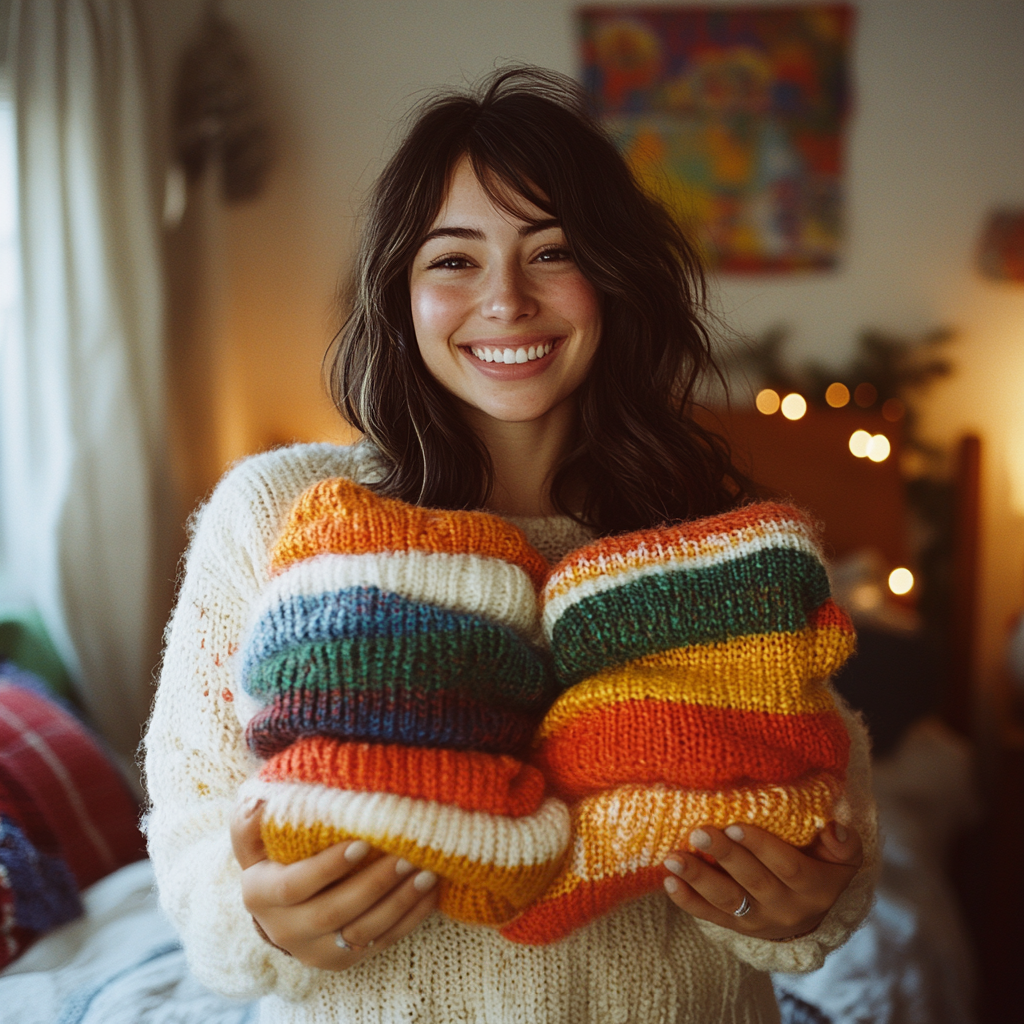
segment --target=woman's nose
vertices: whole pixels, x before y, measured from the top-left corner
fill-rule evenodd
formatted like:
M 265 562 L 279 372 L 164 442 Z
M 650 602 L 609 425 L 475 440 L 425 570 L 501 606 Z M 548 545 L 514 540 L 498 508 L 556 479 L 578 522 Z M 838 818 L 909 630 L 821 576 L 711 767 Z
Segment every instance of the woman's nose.
M 503 322 L 512 323 L 531 317 L 537 312 L 538 304 L 529 287 L 529 283 L 518 267 L 504 266 L 495 268 L 487 277 L 487 284 L 482 304 L 482 313 L 486 318 Z

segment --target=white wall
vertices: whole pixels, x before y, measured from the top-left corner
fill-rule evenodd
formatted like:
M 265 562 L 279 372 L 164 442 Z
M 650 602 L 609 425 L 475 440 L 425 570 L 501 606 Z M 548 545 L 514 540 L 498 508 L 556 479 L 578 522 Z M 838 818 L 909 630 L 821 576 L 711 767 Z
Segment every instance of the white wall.
M 969 429 L 981 432 L 986 443 L 983 624 L 985 676 L 994 677 L 1006 618 L 1024 598 L 1024 289 L 982 281 L 971 265 L 984 213 L 994 204 L 1024 205 L 1024 0 L 859 0 L 855 50 L 856 107 L 849 140 L 848 256 L 838 274 L 721 281 L 719 303 L 729 323 L 751 334 L 779 321 L 791 326 L 793 356 L 840 364 L 848 357 L 858 332 L 867 326 L 911 334 L 944 324 L 959 329 L 957 376 L 936 389 L 926 411 L 926 428 L 943 441 Z M 356 213 L 410 103 L 434 86 L 472 80 L 503 58 L 517 58 L 573 74 L 577 66 L 571 1 L 542 0 L 226 0 L 223 11 L 242 28 L 263 70 L 280 134 L 282 158 L 268 194 L 253 206 L 230 211 L 224 218 L 224 274 L 220 326 L 216 330 L 219 401 L 217 464 L 253 448 L 294 437 L 344 436 L 318 382 L 321 355 L 335 324 L 333 305 L 336 282 L 351 249 Z M 199 10 L 198 0 L 146 0 L 142 6 L 150 33 L 157 100 L 165 104 L 171 65 Z M 191 258 L 178 240 L 175 260 Z

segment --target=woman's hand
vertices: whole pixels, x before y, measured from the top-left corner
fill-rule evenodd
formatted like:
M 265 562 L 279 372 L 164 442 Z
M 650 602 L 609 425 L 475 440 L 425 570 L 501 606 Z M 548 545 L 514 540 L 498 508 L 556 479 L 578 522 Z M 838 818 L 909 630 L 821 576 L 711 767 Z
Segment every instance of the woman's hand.
M 780 940 L 804 935 L 816 929 L 861 866 L 863 857 L 862 844 L 856 832 L 833 822 L 807 847 L 801 850 L 752 825 L 731 825 L 724 832 L 710 827 L 691 832 L 690 843 L 717 861 L 714 865 L 691 853 L 681 852 L 665 860 L 665 866 L 671 873 L 664 882 L 671 901 L 694 916 L 757 938 Z M 740 917 L 734 912 L 749 907 Z
M 410 862 L 376 852 L 362 840 L 340 843 L 294 864 L 284 865 L 268 860 L 260 835 L 261 803 L 237 808 L 229 828 L 234 854 L 242 869 L 242 888 L 244 904 L 268 941 L 309 966 L 341 971 L 375 954 L 412 932 L 432 911 L 436 903 L 436 875 L 428 871 L 416 872 Z

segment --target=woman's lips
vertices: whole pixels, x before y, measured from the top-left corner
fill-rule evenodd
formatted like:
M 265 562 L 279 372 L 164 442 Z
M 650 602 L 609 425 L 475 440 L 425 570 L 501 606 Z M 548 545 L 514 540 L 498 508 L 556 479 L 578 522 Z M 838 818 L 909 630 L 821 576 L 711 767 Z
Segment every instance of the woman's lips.
M 526 378 L 541 372 L 549 366 L 557 354 L 563 338 L 549 338 L 531 343 L 514 346 L 497 343 L 465 345 L 459 346 L 462 353 L 476 370 L 491 378 L 505 380 L 516 380 Z M 507 357 L 506 353 L 512 354 L 512 361 Z M 492 359 L 488 361 L 485 355 L 491 355 Z M 532 360 L 529 355 L 532 350 L 534 354 Z

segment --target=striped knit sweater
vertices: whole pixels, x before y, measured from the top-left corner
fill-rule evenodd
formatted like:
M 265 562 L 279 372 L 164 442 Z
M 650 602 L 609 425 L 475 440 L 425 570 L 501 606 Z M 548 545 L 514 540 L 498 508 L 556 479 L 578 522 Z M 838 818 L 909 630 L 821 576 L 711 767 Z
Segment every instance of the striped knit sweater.
M 358 838 L 442 875 L 441 909 L 459 921 L 506 926 L 505 937 L 537 945 L 558 939 L 622 901 L 660 886 L 663 860 L 699 825 L 748 821 L 802 846 L 831 818 L 845 773 L 849 740 L 824 682 L 852 649 L 852 627 L 832 602 L 810 525 L 790 508 L 764 504 L 693 523 L 598 541 L 572 554 L 548 575 L 540 606 L 562 693 L 537 730 L 532 766 L 519 759 L 556 691 L 540 641 L 536 590 L 546 577 L 546 565 L 516 528 L 489 514 L 425 510 L 384 498 L 341 478 L 319 483 L 300 497 L 271 555 L 272 581 L 257 606 L 242 654 L 242 692 L 250 702 L 248 745 L 267 762 L 245 792 L 266 799 L 263 839 L 272 858 L 291 863 L 340 840 Z M 547 796 L 545 779 L 573 808 L 573 854 L 562 863 L 569 841 L 568 813 L 562 800 Z
M 245 792 L 266 799 L 262 833 L 270 857 L 289 864 L 341 840 L 357 838 L 441 875 L 440 909 L 460 921 L 496 925 L 509 920 L 548 885 L 569 842 L 568 812 L 561 800 L 548 798 L 542 773 L 520 760 L 554 691 L 548 656 L 540 647 L 536 593 L 548 566 L 517 528 L 485 513 L 429 511 L 381 497 L 342 478 L 319 483 L 300 496 L 271 555 L 272 580 L 257 607 L 242 653 L 242 690 L 251 703 L 246 733 L 249 746 L 267 762 Z
M 723 828 L 736 821 L 757 824 L 795 845 L 805 845 L 835 815 L 849 757 L 849 738 L 826 681 L 849 657 L 855 641 L 851 622 L 832 600 L 811 524 L 791 507 L 764 503 L 690 523 L 600 540 L 571 554 L 551 572 L 542 595 L 544 631 L 552 647 L 559 682 L 566 688 L 539 727 L 534 759 L 558 794 L 573 802 L 573 848 L 558 877 L 542 898 L 502 931 L 506 937 L 531 944 L 557 940 L 623 901 L 661 886 L 664 858 L 687 845 L 689 833 L 703 824 Z

